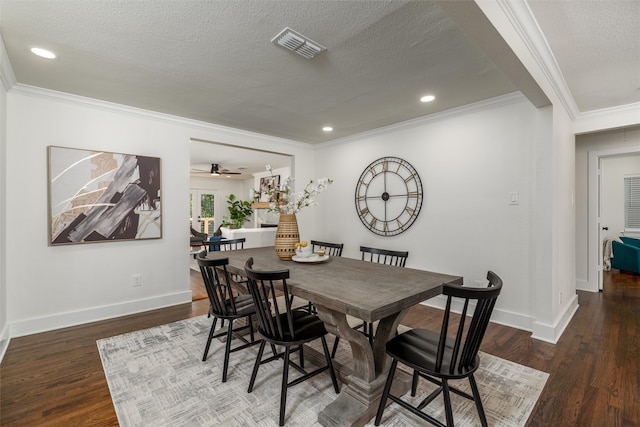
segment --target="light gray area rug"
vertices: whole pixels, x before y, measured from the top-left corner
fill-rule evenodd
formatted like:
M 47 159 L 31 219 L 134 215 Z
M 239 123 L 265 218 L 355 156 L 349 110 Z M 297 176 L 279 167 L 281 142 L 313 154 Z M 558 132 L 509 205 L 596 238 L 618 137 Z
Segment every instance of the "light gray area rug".
M 200 361 L 211 322 L 205 315 L 185 320 L 96 341 L 120 426 L 276 426 L 278 418 L 282 364 L 279 360 L 260 367 L 253 393 L 246 393 L 258 345 L 231 354 L 227 383 L 221 383 L 221 378 L 224 344 L 214 339 L 207 362 Z M 476 377 L 490 426 L 524 426 L 548 378 L 548 374 L 483 353 Z M 289 389 L 285 422 L 290 426 L 318 426 L 317 414 L 336 397 L 328 374 L 322 374 Z M 454 420 L 461 426 L 480 425 L 474 403 L 453 394 Z M 423 425 L 423 421 L 393 403 L 384 413 L 382 425 L 397 427 Z M 445 421 L 441 396 L 429 406 L 431 415 Z M 341 340 L 340 349 L 336 359 L 343 363 L 350 363 L 350 347 Z M 423 398 L 435 387 L 430 383 L 421 381 L 416 399 Z M 458 387 L 468 391 L 468 381 L 459 381 Z M 291 369 L 290 379 L 298 374 Z M 331 334 L 327 344 L 332 345 Z

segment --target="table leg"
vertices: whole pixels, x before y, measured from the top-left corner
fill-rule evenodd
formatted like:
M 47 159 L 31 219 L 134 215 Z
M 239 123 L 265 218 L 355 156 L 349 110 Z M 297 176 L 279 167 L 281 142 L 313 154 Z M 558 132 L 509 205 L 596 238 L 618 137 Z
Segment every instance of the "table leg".
M 324 426 L 362 426 L 375 416 L 386 378 L 390 362 L 385 350 L 385 344 L 394 334 L 401 320 L 408 310 L 393 314 L 380 320 L 375 336 L 373 349 L 366 337 L 359 332 L 352 329 L 349 325 L 345 314 L 331 310 L 316 304 L 318 315 L 324 322 L 328 331 L 348 341 L 352 349 L 354 370 L 345 380 L 346 386 L 334 401 L 321 411 L 318 417 L 318 422 Z M 410 377 L 403 378 L 401 372 L 399 376 L 394 382 L 394 393 L 402 394 L 410 388 Z

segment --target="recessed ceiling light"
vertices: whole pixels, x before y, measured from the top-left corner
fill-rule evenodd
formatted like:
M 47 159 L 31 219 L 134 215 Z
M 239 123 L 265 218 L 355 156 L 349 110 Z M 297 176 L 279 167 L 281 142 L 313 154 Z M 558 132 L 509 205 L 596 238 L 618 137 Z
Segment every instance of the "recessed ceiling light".
M 430 102 L 434 100 L 435 100 L 435 96 L 431 95 L 427 95 L 420 98 L 421 103 L 422 102 Z
M 329 126 L 326 126 L 321 129 L 325 132 L 329 132 L 333 131 L 333 127 Z
M 48 59 L 54 59 L 56 58 L 56 54 L 48 50 L 36 47 L 34 47 L 30 49 L 32 53 L 40 57 Z

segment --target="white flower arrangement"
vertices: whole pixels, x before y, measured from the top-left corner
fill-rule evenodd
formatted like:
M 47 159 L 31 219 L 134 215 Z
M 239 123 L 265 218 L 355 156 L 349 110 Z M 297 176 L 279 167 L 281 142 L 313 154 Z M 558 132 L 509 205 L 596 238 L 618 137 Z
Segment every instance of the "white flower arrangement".
M 271 202 L 269 206 L 269 211 L 278 212 L 282 214 L 294 214 L 298 212 L 304 207 L 317 205 L 314 199 L 315 196 L 326 189 L 334 181 L 325 177 L 317 179 L 317 183 L 312 180 L 305 186 L 304 190 L 296 195 L 291 191 L 291 186 L 294 179 L 289 176 L 282 185 L 278 189 L 270 190 L 278 196 L 276 202 Z M 272 170 L 270 165 L 266 166 L 267 171 L 271 172 Z

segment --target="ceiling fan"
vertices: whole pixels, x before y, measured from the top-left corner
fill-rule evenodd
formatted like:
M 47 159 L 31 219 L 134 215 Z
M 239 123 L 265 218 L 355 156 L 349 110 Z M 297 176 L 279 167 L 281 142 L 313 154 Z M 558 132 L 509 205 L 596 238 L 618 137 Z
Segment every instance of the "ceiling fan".
M 226 169 L 222 168 L 219 164 L 213 163 L 212 162 L 211 167 L 210 173 L 212 176 L 227 175 L 239 175 L 242 173 L 240 172 L 232 172 Z

